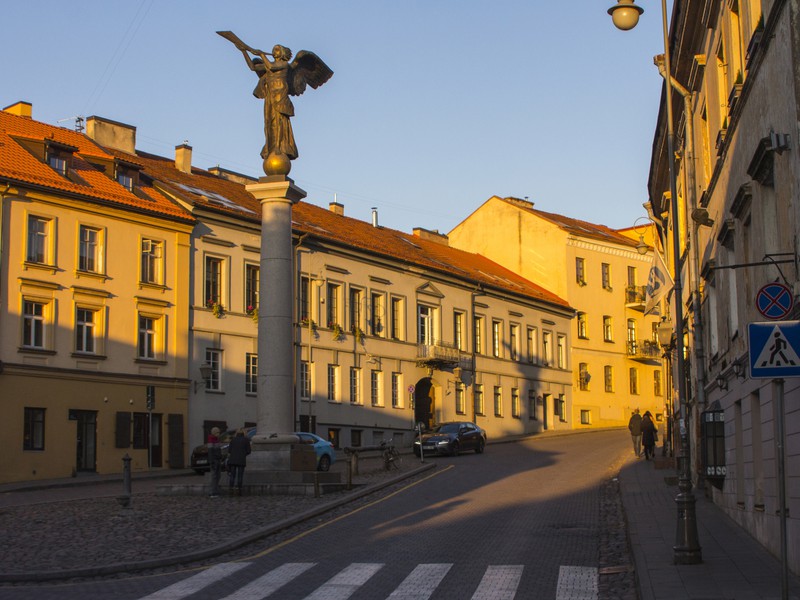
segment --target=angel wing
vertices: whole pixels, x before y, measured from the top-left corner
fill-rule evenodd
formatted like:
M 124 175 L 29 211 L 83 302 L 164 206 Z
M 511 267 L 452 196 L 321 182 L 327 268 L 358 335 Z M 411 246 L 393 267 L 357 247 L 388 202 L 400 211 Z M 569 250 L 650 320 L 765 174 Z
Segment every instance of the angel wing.
M 308 84 L 315 89 L 327 82 L 334 73 L 315 53 L 309 51 L 301 50 L 297 54 L 290 66 L 289 85 L 289 91 L 290 95 L 298 96 L 304 93 Z

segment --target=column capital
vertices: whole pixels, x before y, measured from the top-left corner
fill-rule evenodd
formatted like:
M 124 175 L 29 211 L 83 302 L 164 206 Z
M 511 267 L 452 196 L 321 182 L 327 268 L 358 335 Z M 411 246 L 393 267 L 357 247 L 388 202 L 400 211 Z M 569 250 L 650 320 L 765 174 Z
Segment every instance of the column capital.
M 244 188 L 260 202 L 281 201 L 288 201 L 293 204 L 306 197 L 307 193 L 303 190 L 294 184 L 293 180 L 284 176 L 270 176 L 260 178 L 258 183 L 248 185 Z

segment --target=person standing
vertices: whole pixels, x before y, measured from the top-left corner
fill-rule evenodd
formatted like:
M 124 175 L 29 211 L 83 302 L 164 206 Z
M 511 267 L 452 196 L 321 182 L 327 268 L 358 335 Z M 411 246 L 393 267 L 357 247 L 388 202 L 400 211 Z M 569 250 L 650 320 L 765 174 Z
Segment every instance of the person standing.
M 642 439 L 642 443 L 644 447 L 645 458 L 648 460 L 652 457 L 654 457 L 654 450 L 657 439 L 656 427 L 650 412 L 646 411 L 642 419 L 641 425 Z
M 211 480 L 209 497 L 215 498 L 219 496 L 219 484 L 221 473 L 221 464 L 222 460 L 220 442 L 219 438 L 220 430 L 218 427 L 213 427 L 210 432 L 207 439 L 207 443 Z
M 642 418 L 640 414 L 639 408 L 636 408 L 631 415 L 628 426 L 632 439 L 634 452 L 637 458 L 641 456 L 642 436 Z
M 243 484 L 243 477 L 246 464 L 246 458 L 251 452 L 251 446 L 248 437 L 246 437 L 243 429 L 239 429 L 229 445 L 227 462 L 229 475 L 229 491 L 232 496 L 236 485 L 236 494 L 241 496 Z

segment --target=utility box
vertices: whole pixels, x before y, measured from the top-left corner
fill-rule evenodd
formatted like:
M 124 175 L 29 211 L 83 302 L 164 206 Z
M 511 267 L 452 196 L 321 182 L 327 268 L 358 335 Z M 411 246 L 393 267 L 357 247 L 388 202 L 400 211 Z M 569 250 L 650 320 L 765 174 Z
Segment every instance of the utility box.
M 703 467 L 703 473 L 706 479 L 716 487 L 721 489 L 727 472 L 725 454 L 725 412 L 720 408 L 719 403 L 715 402 L 711 405 L 710 409 L 701 413 L 701 451 Z
M 290 456 L 290 467 L 291 471 L 312 471 L 316 470 L 317 461 L 316 457 L 316 453 L 312 445 L 304 444 L 292 444 Z

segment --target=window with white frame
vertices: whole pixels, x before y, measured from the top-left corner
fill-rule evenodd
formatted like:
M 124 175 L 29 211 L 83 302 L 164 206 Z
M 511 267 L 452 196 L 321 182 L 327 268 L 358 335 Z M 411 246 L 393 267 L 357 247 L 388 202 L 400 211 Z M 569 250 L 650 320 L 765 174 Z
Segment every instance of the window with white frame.
M 503 417 L 503 411 L 502 386 L 494 386 L 493 392 L 494 406 L 494 415 L 497 417 Z
M 45 349 L 46 345 L 46 315 L 47 303 L 31 300 L 23 300 L 23 319 L 22 346 L 26 348 L 35 349 Z
M 629 392 L 633 395 L 639 395 L 639 384 L 638 369 L 634 368 L 630 368 L 629 373 Z
M 564 335 L 557 335 L 557 367 L 563 369 L 567 368 L 566 338 Z
M 402 397 L 403 399 L 402 382 L 402 374 L 398 372 L 393 372 L 391 378 L 391 379 L 392 408 L 402 408 L 403 404 Z
M 209 372 L 209 376 L 206 380 L 206 384 L 205 389 L 209 391 L 222 391 L 223 382 L 222 381 L 222 350 L 213 348 L 206 348 L 205 353 L 205 363 L 210 367 Z
M 308 319 L 312 318 L 311 316 L 310 279 L 306 276 L 301 276 L 299 280 L 299 285 L 298 298 L 299 302 L 298 311 L 298 318 L 300 323 L 306 325 L 308 324 Z
M 553 352 L 552 337 L 552 333 L 548 331 L 544 331 L 542 336 L 543 354 L 546 367 L 547 366 L 553 366 Z
M 75 351 L 81 353 L 94 354 L 96 351 L 96 340 L 98 311 L 87 308 L 77 307 L 75 317 Z
M 473 317 L 473 351 L 477 354 L 483 354 L 484 351 L 483 346 L 483 340 L 484 318 L 478 314 Z
M 435 330 L 436 322 L 436 316 L 437 308 L 423 304 L 418 304 L 418 343 L 425 345 L 433 345 L 436 340 Z
M 339 387 L 339 366 L 335 364 L 328 364 L 327 371 L 327 400 L 330 402 L 339 402 L 339 395 L 338 391 Z
M 23 436 L 23 451 L 40 451 L 45 449 L 45 415 L 46 409 L 34 407 L 24 407 L 24 413 Z
M 465 385 L 462 382 L 455 382 L 455 410 L 456 414 L 463 415 L 467 414 L 466 413 Z
M 498 320 L 492 320 L 492 356 L 497 357 L 501 357 L 501 353 L 502 335 L 501 337 L 502 322 Z
M 246 263 L 244 276 L 245 278 L 245 313 L 252 315 L 258 309 L 259 301 L 259 291 L 260 269 L 258 264 Z
M 341 285 L 334 283 L 327 283 L 327 297 L 326 314 L 327 328 L 334 328 L 336 325 L 341 326 L 339 313 L 340 309 Z
M 512 417 L 516 418 L 520 418 L 521 414 L 520 399 L 519 388 L 511 388 L 511 405 Z
M 47 265 L 53 264 L 53 220 L 49 218 L 33 215 L 29 215 L 27 222 L 27 238 L 26 261 L 32 263 Z
M 604 386 L 605 392 L 610 393 L 614 393 L 614 387 L 613 366 L 609 365 L 604 365 Z
M 519 324 L 510 324 L 509 331 L 509 343 L 510 359 L 516 362 L 519 358 Z
M 101 273 L 103 269 L 102 256 L 103 258 L 103 231 L 102 229 L 85 225 L 79 225 L 79 234 L 78 270 L 89 273 Z
M 371 404 L 374 406 L 383 406 L 382 374 L 381 370 L 371 370 L 370 377 L 370 390 Z
M 350 398 L 350 402 L 353 404 L 361 404 L 361 369 L 356 367 L 350 367 L 350 378 L 349 382 Z
M 140 267 L 140 281 L 147 284 L 160 285 L 163 283 L 164 271 L 164 244 L 161 240 L 147 239 L 142 239 L 141 244 Z
M 397 297 L 391 297 L 391 312 L 390 335 L 391 339 L 396 340 L 401 340 L 405 339 L 404 301 L 403 298 Z
M 464 335 L 464 321 L 466 316 L 464 312 L 458 311 L 454 311 L 453 316 L 453 342 L 456 349 L 465 350 L 464 342 L 465 344 Z
M 534 327 L 527 327 L 527 336 L 526 340 L 528 362 L 535 365 L 538 361 L 538 330 Z
M 483 384 L 474 384 L 474 411 L 476 415 L 484 416 L 485 412 L 484 403 L 483 388 Z
M 377 337 L 383 337 L 385 334 L 384 329 L 385 295 L 379 292 L 372 292 L 370 296 L 370 316 L 369 329 L 370 335 Z
M 137 357 L 140 359 L 154 360 L 158 358 L 160 349 L 159 344 L 161 336 L 160 328 L 161 324 L 161 318 L 156 316 L 139 313 L 138 318 L 138 334 Z
M 254 353 L 246 353 L 245 378 L 245 390 L 246 394 L 257 394 L 258 359 L 258 355 Z
M 363 290 L 354 287 L 350 287 L 349 292 L 349 326 L 352 333 L 357 334 L 362 331 L 362 324 L 363 308 L 362 304 L 363 300 Z
M 299 366 L 300 370 L 299 376 L 300 396 L 301 400 L 311 400 L 311 372 L 310 363 L 307 361 L 301 361 Z
M 220 257 L 207 255 L 205 258 L 205 268 L 204 279 L 205 283 L 204 292 L 204 299 L 207 307 L 212 308 L 216 305 L 223 305 L 223 271 L 224 259 Z

